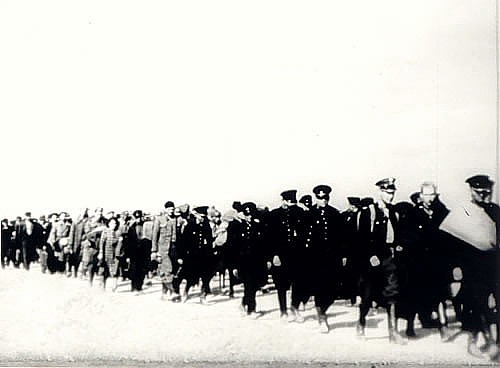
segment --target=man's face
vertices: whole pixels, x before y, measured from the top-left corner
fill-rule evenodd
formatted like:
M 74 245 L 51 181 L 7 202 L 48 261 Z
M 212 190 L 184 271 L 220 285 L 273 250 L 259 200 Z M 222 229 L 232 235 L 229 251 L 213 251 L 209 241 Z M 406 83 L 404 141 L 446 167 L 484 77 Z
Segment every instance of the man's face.
M 395 195 L 395 191 L 389 190 L 381 190 L 380 195 L 381 200 L 386 204 L 391 204 L 393 200 Z
M 175 211 L 174 207 L 167 207 L 165 210 L 166 215 L 169 215 L 167 216 L 172 217 L 174 214 L 174 209 Z
M 430 206 L 435 199 L 437 195 L 435 188 L 431 186 L 423 186 L 421 189 L 420 197 L 422 202 L 426 207 Z
M 490 203 L 492 198 L 492 188 L 482 188 L 484 189 L 471 188 L 471 193 L 472 201 L 479 204 L 484 203 Z
M 286 208 L 290 207 L 291 203 L 291 201 L 284 199 L 282 199 L 282 208 Z
M 318 207 L 326 207 L 329 201 L 329 198 L 328 197 L 325 197 L 321 198 L 317 198 L 317 203 Z
M 173 214 L 174 212 L 174 216 L 176 217 L 180 217 L 181 213 L 181 211 L 177 208 L 175 208 Z

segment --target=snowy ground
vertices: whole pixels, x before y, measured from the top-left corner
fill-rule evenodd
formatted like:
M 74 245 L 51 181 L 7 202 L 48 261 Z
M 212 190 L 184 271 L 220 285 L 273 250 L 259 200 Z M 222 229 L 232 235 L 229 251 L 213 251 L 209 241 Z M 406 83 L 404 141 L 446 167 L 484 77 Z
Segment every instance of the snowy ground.
M 0 271 L 0 362 L 11 363 L 21 360 L 25 362 L 78 362 L 90 360 L 97 362 L 169 362 L 177 364 L 203 362 L 241 362 L 247 365 L 264 365 L 271 361 L 288 362 L 289 366 L 320 362 L 365 364 L 380 363 L 448 365 L 490 364 L 488 360 L 472 357 L 466 353 L 466 337 L 463 333 L 450 343 L 441 343 L 437 331 L 416 329 L 420 338 L 409 342 L 407 346 L 388 344 L 385 312 L 369 317 L 366 342 L 359 341 L 355 336 L 355 325 L 358 311 L 342 302 L 336 303 L 329 311 L 329 321 L 333 329 L 328 335 L 319 333 L 313 305 L 309 302 L 304 313 L 306 321 L 302 324 L 280 322 L 276 293 L 259 295 L 257 303 L 262 316 L 256 320 L 243 319 L 238 308 L 242 289 L 237 289 L 238 298 L 231 300 L 221 295 L 209 296 L 210 305 L 200 305 L 198 297 L 193 297 L 184 304 L 176 304 L 160 300 L 160 286 L 157 280 L 139 297 L 129 292 L 129 282 L 121 282 L 117 292 L 102 292 L 96 285 L 91 289 L 86 281 L 54 275 L 41 274 L 37 265 L 29 272 L 10 268 Z M 192 294 L 199 294 L 196 288 Z

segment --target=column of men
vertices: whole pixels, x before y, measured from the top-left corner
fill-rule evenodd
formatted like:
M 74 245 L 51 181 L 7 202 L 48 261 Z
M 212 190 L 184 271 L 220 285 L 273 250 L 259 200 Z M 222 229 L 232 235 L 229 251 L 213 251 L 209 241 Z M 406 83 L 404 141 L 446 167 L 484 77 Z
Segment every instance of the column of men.
M 366 335 L 367 317 L 372 306 L 384 307 L 387 314 L 389 341 L 405 345 L 408 338 L 416 337 L 414 323 L 417 313 L 423 327 L 438 329 L 443 341 L 449 341 L 455 336 L 448 327 L 447 302 L 451 300 L 463 329 L 471 332 L 467 350 L 474 355 L 486 354 L 498 360 L 498 314 L 496 308 L 500 288 L 496 270 L 499 264 L 498 237 L 499 206 L 491 202 L 493 182 L 487 175 L 477 175 L 467 179 L 471 192 L 471 201 L 452 214 L 441 201 L 435 184 L 424 181 L 419 191 L 410 196 L 411 202 L 393 203 L 396 190 L 395 178 L 385 178 L 375 184 L 378 189 L 378 198 L 348 197 L 349 207 L 344 213 L 329 204 L 333 191 L 329 185 L 318 185 L 312 189 L 313 196 L 305 194 L 298 202 L 296 189 L 281 192 L 281 206 L 270 211 L 251 202 L 233 202 L 232 211 L 223 216 L 215 209 L 204 206 L 190 210 L 188 205 L 176 207 L 172 201 L 167 201 L 161 214 L 151 217 L 138 210 L 116 216 L 99 208 L 91 216 L 87 210 L 73 223 L 66 212 L 35 221 L 30 213 L 11 224 L 6 220 L 2 220 L 2 267 L 12 261 L 17 268 L 22 263 L 27 270 L 31 262 L 38 258 L 43 272 L 86 276 L 91 286 L 96 274 L 103 289 L 110 278 L 115 292 L 119 276 L 130 279 L 131 290 L 140 294 L 145 281 L 156 271 L 162 282 L 161 299 L 185 303 L 192 287 L 201 282 L 200 303 L 205 304 L 211 291 L 210 282 L 216 273 L 229 274 L 229 297 L 233 299 L 235 285 L 243 283 L 242 311 L 252 319 L 258 319 L 256 295 L 268 282 L 268 276 L 272 276 L 282 321 L 302 323 L 304 319 L 300 309 L 313 298 L 320 332 L 327 333 L 335 326 L 328 319 L 327 310 L 339 299 L 348 299 L 353 306 L 360 297 L 356 335 L 363 340 Z M 398 331 L 398 318 L 406 319 L 406 339 Z M 487 344 L 477 346 L 481 333 Z

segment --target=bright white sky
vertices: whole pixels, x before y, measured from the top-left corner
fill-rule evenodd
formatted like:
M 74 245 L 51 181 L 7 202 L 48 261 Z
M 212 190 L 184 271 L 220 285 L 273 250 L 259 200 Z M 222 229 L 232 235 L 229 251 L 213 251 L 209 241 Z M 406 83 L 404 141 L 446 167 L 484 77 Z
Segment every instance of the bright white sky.
M 2 133 L 1 216 L 12 216 L 30 210 L 37 216 L 43 211 L 75 210 L 84 207 L 158 210 L 166 200 L 228 207 L 233 200 L 251 200 L 274 207 L 282 190 L 296 188 L 302 194 L 321 182 L 334 187 L 333 204 L 345 209 L 347 195 L 372 195 L 375 180 L 394 175 L 400 188 L 396 198 L 403 201 L 424 180 L 437 180 L 444 202 L 451 203 L 467 197 L 465 178 L 478 172 L 497 177 L 496 158 L 497 127 L 496 123 L 495 0 L 361 1 L 107 1 L 43 1 L 3 0 L 0 4 L 0 114 Z

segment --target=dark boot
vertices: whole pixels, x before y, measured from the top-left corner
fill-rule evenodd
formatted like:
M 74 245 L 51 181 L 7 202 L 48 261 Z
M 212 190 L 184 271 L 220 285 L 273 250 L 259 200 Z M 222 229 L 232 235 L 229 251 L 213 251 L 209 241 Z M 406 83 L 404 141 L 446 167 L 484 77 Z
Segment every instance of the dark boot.
M 416 334 L 414 328 L 414 317 L 407 319 L 407 323 L 406 336 L 409 338 L 415 338 L 416 336 Z
M 398 333 L 397 328 L 397 319 L 395 310 L 395 306 L 394 304 L 390 304 L 387 308 L 388 320 L 389 340 L 390 342 L 402 345 L 406 345 L 407 341 Z

